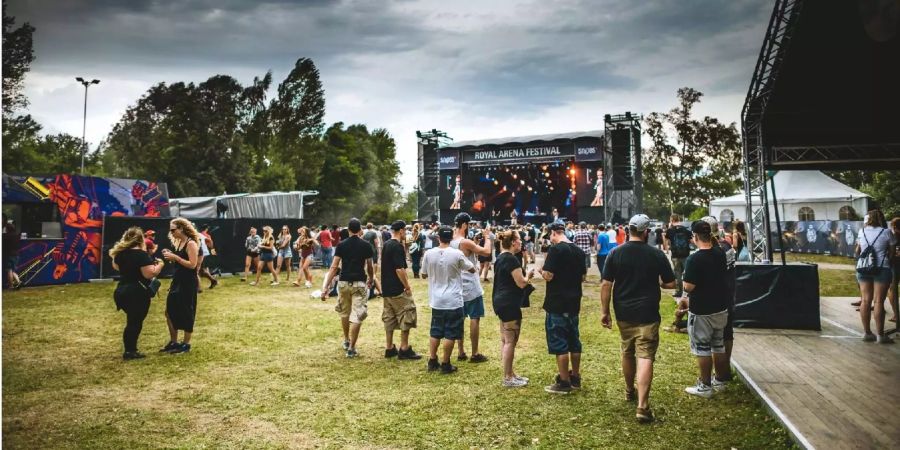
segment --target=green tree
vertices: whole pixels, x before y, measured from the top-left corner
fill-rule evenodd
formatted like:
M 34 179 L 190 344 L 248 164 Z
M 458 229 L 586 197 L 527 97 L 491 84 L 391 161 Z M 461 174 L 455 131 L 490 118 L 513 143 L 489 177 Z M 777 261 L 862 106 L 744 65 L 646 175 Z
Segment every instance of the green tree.
M 880 207 L 888 218 L 900 216 L 900 173 L 896 171 L 872 171 L 853 170 L 849 171 L 830 171 L 825 173 L 838 181 L 872 196 L 871 208 Z M 866 211 L 857 211 L 858 215 L 863 216 Z
M 414 221 L 417 217 L 417 195 L 418 187 L 414 187 L 411 191 L 403 195 L 403 201 L 398 204 L 392 215 L 392 218 L 406 221 L 408 223 Z
M 324 125 L 325 102 L 323 89 L 319 76 L 319 72 L 312 60 L 305 58 L 301 58 L 296 61 L 294 68 L 277 88 L 277 96 L 273 99 L 267 112 L 268 123 L 271 128 L 274 145 L 269 147 L 274 150 L 278 159 L 289 165 L 295 173 L 297 187 L 307 189 L 318 185 L 323 165 L 323 153 L 325 149 L 319 141 Z
M 650 138 L 651 147 L 644 149 L 643 171 L 644 175 L 645 198 L 656 198 L 671 211 L 685 213 L 679 205 L 708 205 L 711 199 L 735 193 L 740 186 L 741 150 L 739 133 L 734 123 L 726 125 L 708 116 L 698 120 L 692 116 L 693 108 L 700 100 L 702 93 L 690 88 L 680 88 L 677 94 L 679 105 L 666 113 L 650 113 L 645 120 L 645 131 Z
M 27 22 L 17 28 L 13 28 L 15 24 L 15 18 L 7 15 L 7 2 L 3 1 L 2 6 L 3 14 L 2 69 L 2 94 L 3 112 L 4 118 L 16 110 L 27 106 L 28 102 L 23 92 L 25 78 L 34 59 L 33 44 L 33 34 L 35 29 Z

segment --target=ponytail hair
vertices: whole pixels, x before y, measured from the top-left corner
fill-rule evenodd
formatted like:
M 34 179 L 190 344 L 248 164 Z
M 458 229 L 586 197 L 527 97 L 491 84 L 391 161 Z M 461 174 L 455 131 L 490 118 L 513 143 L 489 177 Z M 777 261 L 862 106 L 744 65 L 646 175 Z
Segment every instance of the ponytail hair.
M 114 245 L 109 251 L 109 256 L 114 259 L 118 254 L 127 249 L 143 249 L 144 243 L 144 234 L 142 229 L 138 227 L 130 227 L 125 232 L 120 240 L 114 244 Z

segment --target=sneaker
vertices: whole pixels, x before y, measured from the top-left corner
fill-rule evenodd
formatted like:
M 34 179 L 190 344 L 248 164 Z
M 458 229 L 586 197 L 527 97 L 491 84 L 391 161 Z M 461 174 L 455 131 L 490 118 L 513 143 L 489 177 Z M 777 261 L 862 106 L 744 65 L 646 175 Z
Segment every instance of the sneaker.
M 216 287 L 219 283 L 220 282 L 216 279 L 213 279 L 208 289 L 210 289 L 210 290 Z
M 461 354 L 459 354 L 457 358 L 457 361 L 467 361 L 468 359 L 468 358 L 467 354 L 463 353 Z
M 307 288 L 311 288 L 312 287 L 312 283 L 307 281 L 305 284 L 306 289 Z
M 719 392 L 726 389 L 727 385 L 727 382 L 723 381 L 721 381 L 715 377 L 712 377 L 711 384 L 711 388 L 712 388 L 714 392 Z
M 572 388 L 570 382 L 564 381 L 563 382 L 557 374 L 554 384 L 549 385 L 545 386 L 544 390 L 549 393 L 556 394 L 567 394 L 571 392 Z
M 390 358 L 398 356 L 398 351 L 395 344 L 390 349 L 386 349 L 384 355 L 385 358 Z
M 625 398 L 627 402 L 633 402 L 637 401 L 638 397 L 637 394 L 636 389 L 628 390 L 626 388 L 625 394 Z
M 438 363 L 437 359 L 429 359 L 427 362 L 427 371 L 431 372 L 436 371 L 442 366 Z
M 422 356 L 418 354 L 413 350 L 411 346 L 404 350 L 399 350 L 398 355 L 398 360 L 418 360 L 422 358 Z
M 178 344 L 177 348 L 176 348 L 169 352 L 171 354 L 178 354 L 190 352 L 191 348 L 191 345 L 186 343 L 180 343 L 182 344 Z
M 123 356 L 123 360 L 132 360 L 145 358 L 147 356 L 142 353 L 136 351 L 134 352 L 124 352 Z
M 527 381 L 525 381 L 517 377 L 514 377 L 510 379 L 504 379 L 502 382 L 502 386 L 509 388 L 514 388 L 523 387 L 527 385 Z
M 276 281 L 274 281 L 269 284 L 272 286 L 276 286 L 280 284 L 280 282 Z
M 459 369 L 456 367 L 449 363 L 441 363 L 440 368 L 440 369 L 441 374 L 451 374 L 457 371 Z
M 471 363 L 479 363 L 488 361 L 488 360 L 484 355 L 479 353 L 480 354 L 474 354 L 469 361 Z
M 246 282 L 246 278 L 240 278 L 240 282 Z
M 350 349 L 350 342 L 347 340 L 346 340 L 342 342 L 342 347 L 345 351 Z
M 253 281 L 248 284 L 251 286 L 256 286 L 257 284 L 257 282 L 255 281 Z
M 698 380 L 696 385 L 685 388 L 685 392 L 689 394 L 705 398 L 711 398 L 715 392 L 711 386 L 705 384 L 700 380 Z
M 346 357 L 349 358 L 354 358 L 358 357 L 358 352 L 354 349 L 348 349 L 346 352 Z
M 581 378 L 582 377 L 574 375 L 570 370 L 569 374 L 571 387 L 574 389 L 580 389 L 581 387 Z
M 638 407 L 636 410 L 636 418 L 639 423 L 649 423 L 653 421 L 654 417 L 650 408 L 642 408 Z
M 863 341 L 866 342 L 874 342 L 876 341 L 876 337 L 874 334 L 870 333 L 866 333 L 863 337 Z
M 877 343 L 882 344 L 892 344 L 894 343 L 894 339 L 885 333 L 884 335 L 878 336 L 877 339 Z
M 514 375 L 515 378 L 520 380 L 527 384 L 529 382 L 529 378 L 517 375 Z
M 179 347 L 179 343 L 170 341 L 164 347 L 159 350 L 159 352 L 170 352 L 174 350 Z
M 295 281 L 291 283 L 293 284 L 292 285 L 297 287 L 301 286 L 300 285 L 299 281 Z

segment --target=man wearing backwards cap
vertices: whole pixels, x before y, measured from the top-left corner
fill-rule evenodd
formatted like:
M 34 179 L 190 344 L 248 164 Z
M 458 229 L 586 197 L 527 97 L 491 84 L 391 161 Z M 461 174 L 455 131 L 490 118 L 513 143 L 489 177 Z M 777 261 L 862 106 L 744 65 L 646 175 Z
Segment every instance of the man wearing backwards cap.
M 626 398 L 630 401 L 637 400 L 636 417 L 641 424 L 652 421 L 653 417 L 649 404 L 649 395 L 653 373 L 653 364 L 659 340 L 659 327 L 660 323 L 659 304 L 661 296 L 660 287 L 670 289 L 675 287 L 675 277 L 668 259 L 662 251 L 647 244 L 650 226 L 649 216 L 638 214 L 629 220 L 629 240 L 611 251 L 606 260 L 602 276 L 603 280 L 601 287 L 602 326 L 611 329 L 610 302 L 612 298 L 621 339 L 622 363 L 626 386 Z M 637 391 L 635 392 L 635 377 L 637 377 Z
M 444 225 L 438 231 L 440 246 L 427 251 L 423 257 L 421 271 L 421 276 L 429 281 L 429 303 L 432 310 L 430 333 L 428 371 L 434 371 L 440 369 L 442 374 L 450 374 L 458 369 L 449 362 L 455 341 L 462 339 L 464 323 L 464 291 L 462 277 L 463 273 L 475 274 L 475 265 L 460 251 L 449 246 L 453 238 L 453 229 Z M 438 365 L 437 350 L 443 338 L 443 361 Z
M 692 223 L 693 240 L 698 250 L 686 259 L 683 285 L 686 296 L 681 299 L 680 306 L 689 309 L 688 329 L 691 351 L 697 358 L 700 374 L 696 386 L 691 386 L 684 389 L 688 394 L 709 398 L 717 391 L 724 388 L 724 383 L 711 377 L 713 361 L 725 357 L 724 332 L 731 302 L 728 298 L 726 256 L 713 241 L 711 225 L 702 219 Z
M 398 220 L 391 225 L 392 234 L 390 239 L 384 242 L 381 254 L 381 285 L 384 302 L 384 308 L 382 316 L 386 333 L 385 358 L 396 356 L 400 359 L 416 360 L 422 357 L 415 353 L 409 343 L 410 329 L 417 327 L 417 319 L 416 306 L 413 300 L 411 287 L 407 277 L 406 253 L 402 241 L 405 241 L 405 222 Z M 401 333 L 401 342 L 399 350 L 393 343 L 394 331 L 399 329 Z
M 718 245 L 714 245 L 713 248 L 720 251 L 724 254 L 726 263 L 726 284 L 728 288 L 726 295 L 729 307 L 728 314 L 728 319 L 724 331 L 725 353 L 723 358 L 713 358 L 715 374 L 716 379 L 723 382 L 731 381 L 732 377 L 730 360 L 734 341 L 733 319 L 735 288 L 735 270 L 736 252 L 730 243 L 726 239 L 717 239 L 718 221 L 714 216 L 706 216 L 700 219 L 709 224 L 711 228 L 713 239 L 718 241 Z
M 479 328 L 480 320 L 485 314 L 484 309 L 483 290 L 480 283 L 480 276 L 476 273 L 463 272 L 462 276 L 464 299 L 464 313 L 470 320 L 470 331 L 472 350 L 471 363 L 478 363 L 487 361 L 486 357 L 479 352 Z M 483 229 L 484 243 L 480 246 L 473 241 L 467 238 L 469 230 L 469 223 L 472 219 L 469 214 L 462 212 L 455 217 L 455 234 L 450 246 L 463 252 L 465 256 L 476 268 L 479 264 L 477 258 L 479 256 L 488 257 L 492 255 L 494 236 L 489 225 Z M 464 337 L 460 336 L 458 360 L 466 360 L 463 342 Z
M 153 256 L 157 250 L 157 246 L 154 241 L 155 237 L 155 231 L 151 229 L 145 232 L 145 245 L 147 253 L 151 256 Z
M 349 238 L 341 241 L 336 247 L 333 262 L 326 276 L 323 286 L 329 287 L 340 266 L 341 273 L 338 288 L 339 299 L 335 309 L 340 315 L 344 340 L 343 346 L 349 359 L 358 356 L 356 345 L 362 323 L 367 316 L 367 309 L 368 291 L 372 286 L 374 279 L 374 266 L 373 262 L 374 250 L 370 244 L 360 238 L 362 227 L 359 219 L 353 218 L 348 223 Z M 322 296 L 323 301 L 327 298 L 329 289 L 323 287 Z

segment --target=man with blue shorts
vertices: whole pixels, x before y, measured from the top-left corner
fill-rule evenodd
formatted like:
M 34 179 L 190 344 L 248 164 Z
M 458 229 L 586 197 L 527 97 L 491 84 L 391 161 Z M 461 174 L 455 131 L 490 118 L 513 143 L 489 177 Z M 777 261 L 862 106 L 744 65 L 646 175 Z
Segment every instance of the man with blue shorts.
M 462 272 L 462 279 L 465 316 L 470 319 L 470 331 L 472 350 L 471 363 L 478 363 L 487 361 L 486 357 L 479 352 L 479 328 L 480 320 L 485 314 L 484 309 L 483 290 L 480 283 L 480 276 L 476 273 Z M 458 214 L 454 221 L 455 225 L 454 238 L 450 244 L 451 248 L 460 250 L 473 266 L 478 267 L 478 256 L 488 257 L 492 255 L 494 236 L 488 224 L 482 232 L 484 237 L 484 243 L 480 246 L 468 237 L 471 216 L 464 212 Z M 463 337 L 459 338 L 459 347 L 458 360 L 463 361 L 468 358 L 464 350 Z
M 582 293 L 582 284 L 586 275 L 585 253 L 565 236 L 565 225 L 553 222 L 550 226 L 551 233 L 550 240 L 552 244 L 548 251 L 546 259 L 540 273 L 547 283 L 544 304 L 546 315 L 545 324 L 548 352 L 555 355 L 558 373 L 553 384 L 545 387 L 545 391 L 555 394 L 566 394 L 581 387 L 580 361 L 582 349 L 579 333 L 579 317 Z

